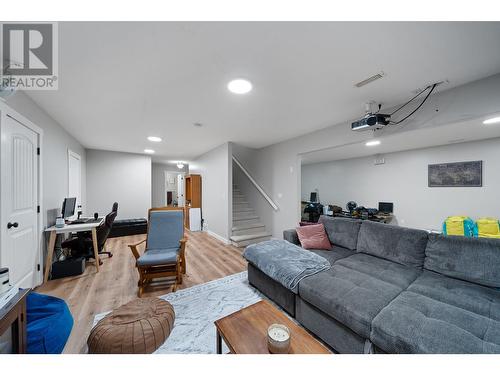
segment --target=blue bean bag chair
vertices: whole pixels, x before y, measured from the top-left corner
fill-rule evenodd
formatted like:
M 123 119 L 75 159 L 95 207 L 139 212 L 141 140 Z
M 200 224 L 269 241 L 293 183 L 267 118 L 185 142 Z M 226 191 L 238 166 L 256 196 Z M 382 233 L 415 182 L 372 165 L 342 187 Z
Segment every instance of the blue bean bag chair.
M 31 292 L 27 297 L 27 352 L 30 354 L 58 354 L 62 352 L 71 332 L 73 324 L 73 319 L 70 311 L 65 301 L 61 299 L 54 297 Z

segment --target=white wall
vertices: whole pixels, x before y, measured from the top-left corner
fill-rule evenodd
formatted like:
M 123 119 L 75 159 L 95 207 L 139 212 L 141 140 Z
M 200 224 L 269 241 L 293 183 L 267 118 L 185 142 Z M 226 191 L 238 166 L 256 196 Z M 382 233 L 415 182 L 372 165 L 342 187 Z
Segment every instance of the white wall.
M 43 222 L 45 226 L 55 219 L 53 215 L 56 211 L 60 215 L 63 199 L 68 196 L 68 148 L 81 155 L 81 162 L 82 174 L 81 179 L 82 187 L 82 201 L 85 206 L 86 199 L 86 151 L 82 145 L 64 129 L 48 114 L 42 109 L 28 96 L 22 92 L 16 92 L 13 96 L 9 97 L 6 102 L 11 108 L 30 120 L 44 130 L 43 141 L 41 151 L 43 166 L 43 198 L 42 196 L 44 210 L 43 215 Z M 51 211 L 52 215 L 47 215 L 47 211 Z M 49 223 L 47 216 L 50 216 Z
M 91 215 L 95 212 L 104 215 L 110 212 L 113 202 L 117 201 L 119 205 L 117 219 L 134 218 L 146 218 L 148 210 L 151 206 L 151 196 L 152 192 L 151 185 L 151 158 L 145 155 L 88 149 L 87 154 L 87 204 L 84 208 L 85 214 Z
M 278 212 L 269 212 L 266 208 L 256 207 L 257 212 L 262 218 L 268 229 L 272 231 L 274 237 L 281 237 L 284 229 L 296 226 L 300 218 L 300 185 L 301 177 L 300 154 L 325 148 L 356 142 L 363 143 L 372 136 L 371 132 L 354 132 L 350 130 L 350 121 L 344 121 L 325 129 L 257 150 L 254 155 L 252 175 L 264 188 L 280 208 Z M 408 130 L 425 127 L 440 126 L 456 122 L 475 118 L 500 111 L 500 74 L 485 79 L 432 95 L 429 100 L 404 127 L 394 127 L 394 131 L 398 131 L 403 134 Z
M 226 143 L 200 156 L 189 165 L 189 172 L 192 174 L 200 174 L 202 181 L 202 216 L 204 220 L 205 229 L 210 233 L 227 242 L 230 236 L 232 216 L 232 196 L 230 193 L 232 188 L 231 147 L 231 143 Z
M 165 205 L 165 197 L 167 188 L 165 178 L 165 173 L 169 172 L 177 174 L 182 173 L 187 173 L 189 168 L 187 164 L 185 164 L 183 169 L 179 169 L 176 165 L 170 164 L 154 163 L 153 161 L 152 166 L 152 207 L 160 207 Z M 173 200 L 176 200 L 177 179 L 174 184 L 168 190 L 173 190 Z
M 374 157 L 368 157 L 305 165 L 302 168 L 302 200 L 308 200 L 310 192 L 317 188 L 322 204 L 335 204 L 344 208 L 348 201 L 353 200 L 366 207 L 378 207 L 378 201 L 394 202 L 395 224 L 422 229 L 439 229 L 445 217 L 453 215 L 466 215 L 476 219 L 483 216 L 500 217 L 500 201 L 497 196 L 500 189 L 500 137 L 490 140 L 472 142 L 401 152 L 385 154 L 385 164 L 374 165 Z M 428 164 L 474 160 L 483 160 L 483 187 L 428 187 Z

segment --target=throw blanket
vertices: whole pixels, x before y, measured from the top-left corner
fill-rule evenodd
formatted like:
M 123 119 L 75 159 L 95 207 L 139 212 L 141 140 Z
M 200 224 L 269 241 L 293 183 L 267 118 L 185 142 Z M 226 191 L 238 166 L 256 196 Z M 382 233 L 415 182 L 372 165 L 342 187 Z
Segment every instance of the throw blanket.
M 322 271 L 329 269 L 331 265 L 326 259 L 310 251 L 304 249 L 285 240 L 271 240 L 247 246 L 242 256 L 272 279 L 280 283 L 287 288 L 297 294 L 299 282 L 306 277 L 310 276 Z

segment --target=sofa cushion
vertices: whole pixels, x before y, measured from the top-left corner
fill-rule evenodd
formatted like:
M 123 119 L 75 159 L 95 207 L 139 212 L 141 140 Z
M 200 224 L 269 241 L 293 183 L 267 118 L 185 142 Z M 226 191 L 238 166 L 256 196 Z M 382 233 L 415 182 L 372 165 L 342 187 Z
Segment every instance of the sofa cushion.
M 337 246 L 333 246 L 331 250 L 313 249 L 308 249 L 311 251 L 318 255 L 319 255 L 328 260 L 331 265 L 332 263 L 332 265 L 337 261 L 341 259 L 345 258 L 354 254 L 356 254 L 356 252 L 342 247 Z
M 294 229 L 283 230 L 283 239 L 293 244 L 300 246 L 300 243 L 296 230 Z
M 375 222 L 364 221 L 360 228 L 357 249 L 358 252 L 374 255 L 378 257 L 390 260 L 394 262 L 413 267 L 421 268 L 423 266 L 428 235 L 426 231 L 407 228 Z
M 175 264 L 177 261 L 177 257 L 179 248 L 167 248 L 165 249 L 147 249 L 140 257 L 137 261 L 137 266 L 150 266 L 170 264 Z
M 405 291 L 396 298 L 376 316 L 372 324 L 371 341 L 379 347 L 388 352 L 395 353 L 500 353 L 500 291 L 444 276 L 425 270 L 422 275 Z
M 330 250 L 332 246 L 326 234 L 325 229 L 323 224 L 316 224 L 296 228 L 297 233 L 301 246 L 305 249 L 319 249 Z
M 321 216 L 318 222 L 323 224 L 326 232 L 331 243 L 335 245 L 344 247 L 351 250 L 355 250 L 356 249 L 361 222 L 360 220 L 345 218 L 335 217 Z
M 299 293 L 300 297 L 317 308 L 348 327 L 361 336 L 369 338 L 373 318 L 419 275 L 421 271 L 411 267 L 404 266 L 382 259 L 368 255 L 358 253 L 351 256 L 337 261 L 331 269 L 306 278 L 299 283 Z
M 147 225 L 147 220 L 144 218 L 136 218 L 132 219 L 127 219 L 115 220 L 113 223 L 113 227 L 123 227 L 141 225 Z
M 431 234 L 426 249 L 426 258 L 424 264 L 424 268 L 448 276 L 488 286 L 496 287 L 500 287 L 500 239 L 478 238 L 472 238 Z

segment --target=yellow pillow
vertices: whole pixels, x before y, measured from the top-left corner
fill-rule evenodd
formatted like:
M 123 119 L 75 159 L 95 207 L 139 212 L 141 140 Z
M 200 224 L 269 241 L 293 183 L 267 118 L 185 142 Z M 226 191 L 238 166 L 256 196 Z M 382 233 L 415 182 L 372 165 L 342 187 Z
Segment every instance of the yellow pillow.
M 449 235 L 459 236 L 463 236 L 465 235 L 464 230 L 464 219 L 468 218 L 467 217 L 463 216 L 454 216 L 452 217 L 448 217 L 445 222 L 446 224 L 446 234 Z
M 479 237 L 496 238 L 500 238 L 500 228 L 499 224 L 498 219 L 494 218 L 482 218 L 477 220 L 478 235 Z

